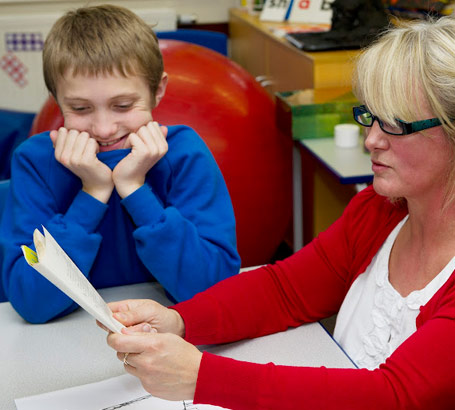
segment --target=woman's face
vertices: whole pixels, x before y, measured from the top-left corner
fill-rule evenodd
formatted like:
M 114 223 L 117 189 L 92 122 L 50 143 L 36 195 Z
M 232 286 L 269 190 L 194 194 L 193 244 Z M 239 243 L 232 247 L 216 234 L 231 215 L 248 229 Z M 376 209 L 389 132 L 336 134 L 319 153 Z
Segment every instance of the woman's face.
M 434 195 L 444 195 L 450 168 L 453 150 L 441 126 L 435 127 L 424 131 L 402 136 L 389 135 L 381 130 L 376 120 L 371 128 L 367 130 L 368 134 L 365 143 L 366 148 L 370 151 L 371 156 L 372 168 L 374 175 L 373 185 L 377 193 L 389 197 L 403 197 L 408 200 L 424 200 Z M 423 119 L 435 117 L 431 112 L 425 112 Z

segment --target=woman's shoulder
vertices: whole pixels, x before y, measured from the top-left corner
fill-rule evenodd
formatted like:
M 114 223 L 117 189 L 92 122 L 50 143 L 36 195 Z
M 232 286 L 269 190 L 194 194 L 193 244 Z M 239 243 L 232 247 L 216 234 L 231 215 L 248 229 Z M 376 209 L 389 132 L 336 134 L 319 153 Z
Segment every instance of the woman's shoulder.
M 408 212 L 406 206 L 400 203 L 394 203 L 389 198 L 382 196 L 375 192 L 373 186 L 370 186 L 356 194 L 346 208 L 343 215 L 346 228 L 349 227 L 349 231 L 356 236 L 363 237 L 362 241 L 369 241 L 376 237 L 381 242 L 396 225 L 400 221 L 405 217 Z
M 383 215 L 383 216 L 399 214 L 404 216 L 407 212 L 407 209 L 405 205 L 399 201 L 393 201 L 389 198 L 378 194 L 374 189 L 372 184 L 355 195 L 349 204 L 346 210 L 351 213 L 358 215 Z
M 360 191 L 354 196 L 353 201 L 366 201 L 364 202 L 373 201 L 380 201 L 387 200 L 389 199 L 376 193 L 374 189 L 373 185 L 368 185 L 368 186 Z

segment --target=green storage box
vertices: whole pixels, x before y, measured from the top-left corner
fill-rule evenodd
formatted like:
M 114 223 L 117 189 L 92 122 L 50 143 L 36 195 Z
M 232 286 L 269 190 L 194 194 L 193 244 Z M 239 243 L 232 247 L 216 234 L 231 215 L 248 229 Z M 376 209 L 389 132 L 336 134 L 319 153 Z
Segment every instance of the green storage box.
M 359 104 L 359 103 L 351 92 L 347 93 L 323 103 L 315 104 L 294 104 L 293 97 L 298 93 L 302 93 L 302 91 L 293 91 L 289 92 L 282 92 L 276 93 L 277 125 L 282 131 L 296 139 L 324 138 L 333 137 L 335 125 L 342 123 L 356 123 L 353 118 L 352 107 Z

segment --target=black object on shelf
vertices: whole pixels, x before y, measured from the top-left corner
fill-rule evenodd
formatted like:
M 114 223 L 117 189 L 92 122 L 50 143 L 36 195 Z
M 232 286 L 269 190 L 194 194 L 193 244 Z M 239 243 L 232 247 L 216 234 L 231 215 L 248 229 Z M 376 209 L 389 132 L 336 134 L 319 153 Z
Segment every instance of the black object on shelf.
M 290 33 L 285 36 L 288 41 L 298 48 L 307 51 L 316 51 L 358 49 L 363 47 L 371 43 L 383 29 L 389 25 L 389 19 L 382 0 L 336 0 L 331 4 L 332 10 L 331 30 L 326 32 L 308 33 Z

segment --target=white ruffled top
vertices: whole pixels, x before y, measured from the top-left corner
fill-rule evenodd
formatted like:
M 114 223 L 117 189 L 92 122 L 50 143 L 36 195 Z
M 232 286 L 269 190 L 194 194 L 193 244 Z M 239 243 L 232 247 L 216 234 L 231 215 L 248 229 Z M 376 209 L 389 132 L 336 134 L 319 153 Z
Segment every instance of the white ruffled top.
M 345 298 L 338 314 L 334 334 L 334 338 L 359 368 L 375 369 L 389 357 L 400 344 L 416 331 L 416 319 L 420 311 L 420 307 L 426 304 L 443 285 L 451 275 L 455 268 L 455 256 L 445 267 L 425 288 L 411 292 L 408 296 L 403 297 L 395 290 L 389 281 L 389 273 L 388 269 L 390 252 L 398 233 L 408 217 L 407 215 L 392 231 L 365 271 L 354 281 Z

